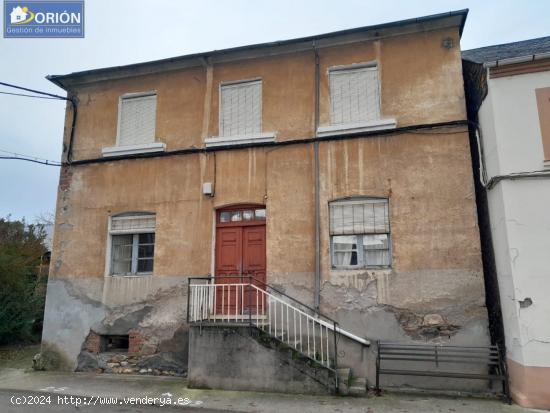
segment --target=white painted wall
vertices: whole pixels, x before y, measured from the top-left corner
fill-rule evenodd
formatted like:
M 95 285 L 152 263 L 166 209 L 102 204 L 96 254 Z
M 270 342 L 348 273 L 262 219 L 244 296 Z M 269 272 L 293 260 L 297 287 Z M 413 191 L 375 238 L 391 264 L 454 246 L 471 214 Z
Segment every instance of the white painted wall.
M 493 242 L 498 276 L 508 355 L 512 360 L 527 366 L 550 367 L 550 178 L 503 180 L 488 191 L 488 196 Z M 550 86 L 550 71 L 490 79 L 488 81 L 489 93 L 479 112 L 486 166 L 488 177 L 512 173 L 544 170 L 544 158 L 536 100 L 535 89 Z M 520 308 L 520 301 L 530 297 L 533 303 L 528 308 Z

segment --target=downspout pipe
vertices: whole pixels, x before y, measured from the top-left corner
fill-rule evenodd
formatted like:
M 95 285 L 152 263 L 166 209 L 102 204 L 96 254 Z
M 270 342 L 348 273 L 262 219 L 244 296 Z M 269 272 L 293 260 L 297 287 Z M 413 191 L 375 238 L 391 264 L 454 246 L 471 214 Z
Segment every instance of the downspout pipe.
M 314 156 L 315 192 L 315 264 L 314 287 L 314 307 L 318 312 L 320 308 L 321 273 L 320 242 L 320 177 L 319 154 L 319 141 L 315 138 L 313 145 Z M 320 75 L 319 54 L 314 40 L 312 43 L 315 59 L 315 98 L 314 129 L 314 136 L 317 137 L 317 132 L 319 125 L 320 99 Z
M 77 102 L 75 97 L 72 96 L 66 100 L 71 101 L 73 115 L 72 118 L 71 128 L 70 133 L 69 142 L 67 152 L 67 163 L 69 166 L 72 162 L 72 153 L 74 138 L 75 127 L 77 116 Z

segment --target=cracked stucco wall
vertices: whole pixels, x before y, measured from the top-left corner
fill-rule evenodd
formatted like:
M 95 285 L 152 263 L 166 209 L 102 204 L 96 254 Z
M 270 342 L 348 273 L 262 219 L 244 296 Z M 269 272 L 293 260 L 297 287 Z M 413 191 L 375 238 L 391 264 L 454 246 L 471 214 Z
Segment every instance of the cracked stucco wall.
M 141 328 L 160 340 L 168 338 L 185 318 L 185 284 L 188 277 L 212 274 L 213 214 L 216 207 L 238 202 L 267 203 L 267 281 L 310 306 L 313 302 L 314 237 L 313 206 L 312 146 L 304 145 L 277 149 L 249 149 L 218 153 L 215 160 L 202 155 L 116 162 L 108 164 L 73 167 L 70 185 L 60 194 L 44 338 L 48 342 L 68 343 L 70 358 L 79 350 L 90 328 L 114 325 L 113 318 L 126 318 Z M 488 340 L 479 244 L 470 171 L 468 167 L 468 137 L 466 130 L 446 135 L 404 134 L 396 137 L 321 143 L 321 182 L 322 286 L 321 311 L 337 318 L 343 327 L 358 335 L 372 339 L 433 340 L 466 344 L 486 344 Z M 334 199 L 356 195 L 389 196 L 393 259 L 391 270 L 367 271 L 363 270 L 339 271 L 331 269 L 328 233 L 328 201 Z M 154 275 L 148 277 L 115 278 L 104 275 L 108 218 L 113 213 L 137 210 L 154 211 L 157 215 Z M 362 359 L 361 375 L 366 371 L 368 355 L 361 349 L 350 348 L 342 363 L 354 363 L 355 356 Z M 200 192 L 201 183 L 212 179 L 214 168 L 218 179 L 215 198 L 203 197 Z M 154 307 L 137 319 L 129 316 L 149 304 Z M 430 158 L 427 168 L 402 167 L 405 163 L 422 165 Z
M 103 301 L 103 290 L 112 286 L 102 280 L 72 279 L 55 279 L 49 281 L 42 341 L 43 349 L 57 353 L 57 357 L 65 362 L 58 368 L 72 370 L 76 367 L 77 357 L 82 350 L 87 336 L 92 331 L 100 335 L 124 335 L 133 330 L 138 330 L 143 338 L 142 350 L 143 354 L 152 354 L 162 350 L 163 346 L 172 340 L 177 330 L 184 327 L 185 331 L 187 282 L 185 278 L 171 277 L 151 281 L 152 286 L 146 289 L 137 283 L 128 289 L 133 289 L 132 300 L 115 304 Z M 178 352 L 186 353 L 186 342 L 184 338 Z

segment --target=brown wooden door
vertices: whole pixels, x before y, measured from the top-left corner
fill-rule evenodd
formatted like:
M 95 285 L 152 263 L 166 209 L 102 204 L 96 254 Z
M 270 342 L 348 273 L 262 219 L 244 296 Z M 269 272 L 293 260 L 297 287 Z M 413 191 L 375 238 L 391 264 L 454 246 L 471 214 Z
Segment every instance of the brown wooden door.
M 266 254 L 265 225 L 261 226 L 251 226 L 243 227 L 243 274 L 253 277 L 250 282 L 261 289 L 265 289 L 266 275 Z M 244 298 L 245 308 L 254 313 L 259 313 L 258 307 L 262 304 L 257 296 L 257 290 L 251 287 L 245 289 Z
M 246 276 L 253 277 L 252 283 L 263 289 L 266 281 L 266 248 L 265 209 L 261 207 L 241 207 L 219 211 L 217 216 L 215 270 L 216 284 L 238 284 L 247 283 L 252 280 Z M 226 315 L 244 314 L 249 312 L 256 313 L 261 305 L 254 288 L 243 288 L 228 285 L 216 288 L 216 313 Z M 228 221 L 222 221 L 223 213 L 230 213 L 233 218 Z M 256 219 L 254 211 L 264 211 L 262 219 Z M 245 220 L 243 217 L 251 218 Z

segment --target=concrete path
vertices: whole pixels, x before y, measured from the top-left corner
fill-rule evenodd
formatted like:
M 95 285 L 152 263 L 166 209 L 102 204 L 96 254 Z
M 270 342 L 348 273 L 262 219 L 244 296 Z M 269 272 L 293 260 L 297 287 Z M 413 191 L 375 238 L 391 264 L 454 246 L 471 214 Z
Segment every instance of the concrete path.
M 184 380 L 180 378 L 80 373 L 38 372 L 13 369 L 2 369 L 0 373 L 0 388 L 6 397 L 0 397 L 0 411 L 26 411 L 19 409 L 13 410 L 10 400 L 10 391 L 16 391 L 20 395 L 33 392 L 44 395 L 51 395 L 56 402 L 65 400 L 65 396 L 81 396 L 80 402 L 85 411 L 118 411 L 133 412 L 150 411 L 141 404 L 147 402 L 146 397 L 157 398 L 156 403 L 172 407 L 166 411 L 172 411 L 174 406 L 205 413 L 211 409 L 224 411 L 290 413 L 327 413 L 331 412 L 392 413 L 524 413 L 537 411 L 508 405 L 499 400 L 467 397 L 448 397 L 420 394 L 388 393 L 380 397 L 359 398 L 328 396 L 317 396 L 188 389 Z M 88 408 L 94 403 L 103 406 L 108 402 L 112 402 L 114 406 L 111 410 L 100 407 L 94 409 Z M 37 411 L 62 411 L 53 409 Z M 130 398 L 135 398 L 135 405 Z

